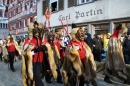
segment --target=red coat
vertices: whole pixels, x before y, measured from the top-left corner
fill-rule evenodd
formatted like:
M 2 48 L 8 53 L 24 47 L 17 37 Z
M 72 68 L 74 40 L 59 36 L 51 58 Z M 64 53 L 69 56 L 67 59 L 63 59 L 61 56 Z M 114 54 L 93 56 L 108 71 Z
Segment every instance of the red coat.
M 81 61 L 84 61 L 86 58 L 86 49 L 85 48 L 86 44 L 83 40 L 82 42 L 77 41 L 79 42 L 75 41 L 71 40 L 71 41 L 68 45 L 68 47 L 72 47 L 71 46 L 74 45 L 79 47 L 78 52 L 80 56 Z M 71 44 L 72 44 L 73 45 L 71 45 Z
M 14 42 L 10 42 L 10 46 L 7 47 L 8 52 L 15 52 L 16 51 L 15 47 Z M 7 43 L 8 43 L 8 42 L 7 41 Z
M 57 38 L 55 42 L 56 46 L 57 46 L 58 50 L 60 53 L 61 60 L 62 58 L 63 60 L 65 56 L 65 52 L 63 48 L 63 46 L 62 48 L 60 42 L 62 41 Z
M 42 51 L 38 52 L 36 52 L 33 56 L 33 62 L 41 62 L 44 60 L 44 55 Z M 38 45 L 40 46 L 41 41 L 42 40 L 38 39 L 38 44 L 37 43 L 37 39 L 34 38 L 28 43 L 34 46 L 34 49 L 38 48 Z M 33 50 L 32 49 L 32 51 L 33 51 Z M 38 61 L 37 60 L 38 58 Z
M 62 48 L 60 44 L 60 40 L 58 39 L 57 38 L 54 42 L 50 42 L 48 43 L 52 46 L 57 46 L 58 50 L 60 54 L 60 56 L 61 58 L 59 59 L 63 59 L 65 57 L 65 53 L 63 49 L 62 50 L 61 52 L 61 48 Z
M 120 30 L 115 30 L 111 37 L 109 38 L 118 38 L 118 35 Z

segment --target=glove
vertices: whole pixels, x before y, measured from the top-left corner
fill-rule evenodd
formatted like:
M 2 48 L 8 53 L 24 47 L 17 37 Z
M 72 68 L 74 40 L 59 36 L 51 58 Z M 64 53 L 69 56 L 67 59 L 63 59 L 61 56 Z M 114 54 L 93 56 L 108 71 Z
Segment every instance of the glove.
M 35 53 L 39 52 L 43 50 L 42 47 L 39 47 L 34 49 L 34 53 Z

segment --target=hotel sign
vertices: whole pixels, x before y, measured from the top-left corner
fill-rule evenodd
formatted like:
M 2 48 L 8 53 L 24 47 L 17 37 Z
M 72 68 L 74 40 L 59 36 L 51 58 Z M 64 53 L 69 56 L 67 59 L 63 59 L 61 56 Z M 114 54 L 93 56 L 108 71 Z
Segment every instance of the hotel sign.
M 91 9 L 89 11 L 83 12 L 79 11 L 75 11 L 75 14 L 74 12 L 75 15 L 71 15 L 72 13 L 69 14 L 65 16 L 61 15 L 60 14 L 58 20 L 62 19 L 61 20 L 63 21 L 67 19 L 65 18 L 71 19 L 72 16 L 75 16 L 75 19 L 78 20 L 79 18 L 83 18 L 91 16 L 103 14 L 103 13 L 102 9 L 95 10 Z

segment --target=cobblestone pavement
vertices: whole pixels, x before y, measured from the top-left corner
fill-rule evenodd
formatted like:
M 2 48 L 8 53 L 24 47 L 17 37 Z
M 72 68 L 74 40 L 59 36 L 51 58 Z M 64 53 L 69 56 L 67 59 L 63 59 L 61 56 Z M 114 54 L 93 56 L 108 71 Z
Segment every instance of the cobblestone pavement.
M 18 61 L 14 63 L 14 67 L 16 71 L 17 72 L 11 72 L 13 71 L 9 70 L 8 65 L 6 65 L 2 62 L 0 62 L 0 86 L 22 86 L 21 77 L 21 61 Z M 108 84 L 103 81 L 103 79 L 104 75 L 100 74 L 99 73 L 96 79 L 96 81 L 97 81 L 99 86 L 127 86 L 129 85 L 120 84 L 122 83 L 113 82 L 113 84 Z M 45 86 L 63 86 L 63 84 L 59 84 L 55 82 L 51 83 L 53 84 L 47 84 L 43 79 Z M 91 83 L 90 86 L 92 86 Z

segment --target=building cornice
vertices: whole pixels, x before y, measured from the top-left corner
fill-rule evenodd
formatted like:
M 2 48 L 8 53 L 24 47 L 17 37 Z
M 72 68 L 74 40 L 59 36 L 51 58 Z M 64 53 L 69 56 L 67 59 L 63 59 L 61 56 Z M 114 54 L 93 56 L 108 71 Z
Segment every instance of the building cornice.
M 129 22 L 130 21 L 130 17 L 123 17 L 121 18 L 116 18 L 103 20 L 93 21 L 89 22 L 75 23 L 77 26 L 84 26 L 90 24 L 94 24 L 92 25 L 99 24 L 109 24 L 111 21 L 115 23 L 124 22 Z M 52 26 L 50 27 L 58 28 L 62 28 L 62 25 L 57 25 L 59 26 Z M 68 24 L 68 26 L 71 26 L 71 24 Z M 66 26 L 65 24 L 64 26 Z
M 17 21 L 21 21 L 20 20 L 34 15 L 37 15 L 36 11 L 35 13 L 33 13 L 20 17 L 22 19 L 19 20 L 19 18 L 16 19 L 8 22 L 8 24 L 15 23 Z

